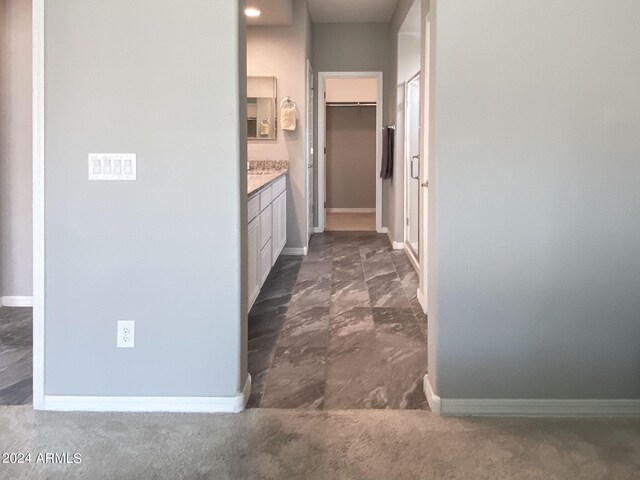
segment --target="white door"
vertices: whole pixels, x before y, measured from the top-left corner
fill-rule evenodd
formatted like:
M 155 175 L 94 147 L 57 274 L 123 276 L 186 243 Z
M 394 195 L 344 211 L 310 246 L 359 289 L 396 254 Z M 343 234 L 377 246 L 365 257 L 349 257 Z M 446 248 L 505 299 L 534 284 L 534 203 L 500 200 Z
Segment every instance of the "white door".
M 428 307 L 427 283 L 428 261 L 428 244 L 429 180 L 429 164 L 431 148 L 430 129 L 431 120 L 430 116 L 431 56 L 430 34 L 431 36 L 431 16 L 428 12 L 422 28 L 423 47 L 422 56 L 422 76 L 420 100 L 421 104 L 421 129 L 423 133 L 420 140 L 421 160 L 420 185 L 420 209 L 421 213 L 420 238 L 420 283 L 418 296 L 426 314 Z
M 314 213 L 313 204 L 314 206 L 314 126 L 314 104 L 315 100 L 314 83 L 314 73 L 310 62 L 307 60 L 307 116 L 306 120 L 307 124 L 307 159 L 307 177 L 306 181 L 307 195 L 307 238 L 309 239 L 313 233 Z

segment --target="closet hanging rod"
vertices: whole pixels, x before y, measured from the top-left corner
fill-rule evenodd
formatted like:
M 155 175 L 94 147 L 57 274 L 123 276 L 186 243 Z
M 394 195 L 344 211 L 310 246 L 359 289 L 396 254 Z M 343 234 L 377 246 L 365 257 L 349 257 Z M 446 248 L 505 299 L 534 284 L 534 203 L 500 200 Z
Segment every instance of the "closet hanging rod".
M 331 107 L 352 107 L 357 106 L 355 107 L 362 106 L 377 106 L 377 103 L 373 102 L 374 103 L 368 102 L 361 102 L 363 103 L 357 102 L 350 103 L 344 102 L 328 102 L 327 101 L 326 106 Z

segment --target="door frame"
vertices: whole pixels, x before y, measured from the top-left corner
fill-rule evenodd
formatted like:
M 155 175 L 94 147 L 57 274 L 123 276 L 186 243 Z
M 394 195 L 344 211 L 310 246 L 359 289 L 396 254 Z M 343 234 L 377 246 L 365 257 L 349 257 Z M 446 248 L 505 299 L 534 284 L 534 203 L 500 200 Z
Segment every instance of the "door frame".
M 33 409 L 42 411 L 45 407 L 45 380 L 44 376 L 45 364 L 45 208 L 45 120 L 44 112 L 45 104 L 45 87 L 44 83 L 45 67 L 44 45 L 45 41 L 44 22 L 44 0 L 32 0 L 32 84 L 33 88 L 32 105 L 32 123 L 33 173 L 32 182 L 33 194 L 33 343 Z
M 433 85 L 432 73 L 433 51 L 431 15 L 431 11 L 424 13 L 421 30 L 421 68 L 422 78 L 420 88 L 420 96 L 421 112 L 420 116 L 421 128 L 421 143 L 420 147 L 421 165 L 420 181 L 421 185 L 420 192 L 420 204 L 422 224 L 420 228 L 420 243 L 419 248 L 421 253 L 419 260 L 420 265 L 419 286 L 417 293 L 417 298 L 425 314 L 428 313 L 430 290 L 433 288 L 428 280 L 429 274 L 428 266 L 433 254 L 429 244 L 434 240 L 430 237 L 431 229 L 429 225 L 433 220 L 430 209 L 430 205 L 434 205 L 434 180 L 433 143 L 432 139 L 433 131 Z
M 419 234 L 419 238 L 418 257 L 408 245 L 408 226 L 407 221 L 409 213 L 409 195 L 408 184 L 410 164 L 410 137 L 411 133 L 407 127 L 409 123 L 409 97 L 408 92 L 410 83 L 421 76 L 422 72 L 419 71 L 404 82 L 405 95 L 404 100 L 404 156 L 403 160 L 404 168 L 404 177 L 403 183 L 404 197 L 403 236 L 404 248 L 408 257 L 416 270 L 420 273 L 420 258 L 422 253 L 420 250 L 420 239 L 423 233 L 421 227 L 423 222 L 421 216 L 423 211 L 419 210 L 419 224 L 418 228 Z M 420 176 L 422 176 L 423 161 L 422 154 L 420 150 Z M 420 207 L 422 206 L 419 198 L 418 202 Z M 422 93 L 422 85 L 419 92 Z M 420 178 L 419 184 L 423 181 Z
M 381 233 L 386 233 L 386 229 L 382 225 L 382 180 L 379 175 L 382 162 L 382 145 L 384 98 L 383 72 L 318 72 L 318 79 L 318 164 L 318 200 L 317 204 L 318 220 L 318 226 L 317 231 L 324 232 L 326 224 L 326 211 L 325 207 L 326 197 L 326 116 L 325 80 L 333 78 L 352 78 L 356 79 L 375 78 L 377 83 L 376 128 L 376 232 Z
M 308 248 L 310 239 L 314 231 L 313 227 L 314 223 L 313 213 L 315 209 L 314 199 L 315 195 L 313 191 L 314 185 L 314 174 L 309 180 L 309 165 L 314 166 L 314 141 L 313 137 L 314 127 L 313 123 L 314 119 L 314 95 L 315 91 L 314 86 L 314 71 L 310 60 L 307 58 L 306 65 L 307 70 L 306 77 L 307 111 L 306 118 L 305 147 L 305 158 L 306 162 L 305 177 L 306 194 L 305 199 L 306 212 L 305 216 L 306 220 L 306 243 Z M 312 208 L 310 213 L 308 204 L 310 191 L 311 195 Z

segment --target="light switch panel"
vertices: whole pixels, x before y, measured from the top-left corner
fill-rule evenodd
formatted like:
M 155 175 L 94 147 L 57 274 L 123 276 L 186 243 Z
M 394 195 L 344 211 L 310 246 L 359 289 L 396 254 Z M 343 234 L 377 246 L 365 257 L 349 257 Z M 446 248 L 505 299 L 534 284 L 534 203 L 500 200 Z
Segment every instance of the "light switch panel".
M 88 163 L 88 176 L 89 180 L 104 181 L 134 181 L 137 179 L 136 154 L 89 154 Z

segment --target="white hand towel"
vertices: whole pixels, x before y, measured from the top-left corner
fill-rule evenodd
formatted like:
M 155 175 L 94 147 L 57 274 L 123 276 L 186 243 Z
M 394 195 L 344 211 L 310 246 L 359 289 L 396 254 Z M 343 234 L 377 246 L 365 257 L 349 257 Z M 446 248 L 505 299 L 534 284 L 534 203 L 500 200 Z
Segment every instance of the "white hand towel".
M 282 125 L 282 130 L 294 131 L 296 130 L 297 112 L 296 107 L 289 106 L 291 107 L 284 107 L 281 109 Z
M 268 123 L 262 122 L 260 126 L 260 135 L 263 136 L 269 136 L 270 134 L 270 124 Z

